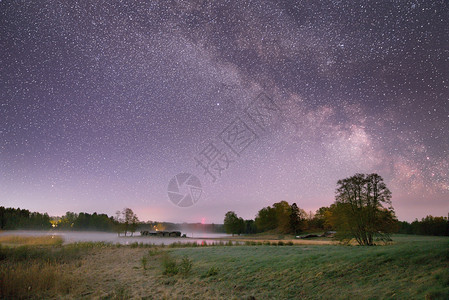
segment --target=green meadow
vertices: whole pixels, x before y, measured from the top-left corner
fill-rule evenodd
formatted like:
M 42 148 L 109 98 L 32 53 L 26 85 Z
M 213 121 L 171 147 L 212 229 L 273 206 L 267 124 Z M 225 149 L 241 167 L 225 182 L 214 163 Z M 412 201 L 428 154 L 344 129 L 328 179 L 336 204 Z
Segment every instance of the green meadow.
M 0 244 L 0 296 L 5 299 L 15 298 L 92 299 L 299 299 L 449 299 L 449 237 L 395 235 L 392 244 L 379 246 L 318 245 L 314 244 L 292 245 L 288 243 L 249 243 L 237 246 L 227 243 L 211 246 L 196 245 L 154 246 L 138 244 L 123 246 L 100 243 L 81 243 L 64 245 L 57 241 L 53 244 L 43 241 L 41 245 L 35 241 L 25 246 Z
M 394 245 L 367 247 L 351 246 L 318 245 L 283 247 L 276 246 L 228 247 L 224 248 L 176 249 L 172 254 L 180 257 L 187 254 L 197 264 L 192 277 L 201 277 L 212 265 L 220 271 L 217 275 L 205 278 L 204 285 L 215 291 L 219 291 L 219 296 L 251 297 L 258 298 L 305 298 L 309 299 L 320 298 L 363 298 L 367 299 L 386 298 L 411 299 L 449 299 L 449 238 L 412 236 L 396 236 Z

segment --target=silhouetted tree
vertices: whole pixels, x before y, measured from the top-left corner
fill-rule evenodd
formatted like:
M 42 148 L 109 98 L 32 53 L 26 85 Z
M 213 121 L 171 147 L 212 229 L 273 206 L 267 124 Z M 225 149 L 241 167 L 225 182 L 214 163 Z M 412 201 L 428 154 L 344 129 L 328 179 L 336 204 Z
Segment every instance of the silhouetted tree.
M 234 235 L 234 234 L 238 234 L 239 235 L 244 232 L 245 228 L 245 223 L 243 219 L 238 217 L 235 212 L 231 211 L 228 211 L 225 216 L 224 221 L 224 225 L 226 233 Z
M 291 231 L 290 222 L 291 212 L 291 208 L 288 202 L 286 201 L 281 201 L 273 204 L 273 208 L 275 209 L 276 215 L 276 227 L 280 233 L 290 233 Z
M 305 219 L 306 215 L 305 211 L 299 208 L 296 203 L 293 203 L 290 207 L 290 218 L 289 216 L 290 224 L 289 222 L 290 228 L 290 232 L 296 235 L 302 231 L 305 227 Z
M 253 220 L 245 220 L 244 222 L 245 224 L 244 229 L 245 227 L 244 233 L 247 234 L 253 234 L 257 232 L 257 230 L 255 226 L 255 221 Z
M 124 208 L 122 212 L 122 218 L 124 226 L 123 229 L 126 237 L 128 231 L 130 231 L 132 235 L 135 231 L 137 227 L 138 220 L 137 215 L 135 215 L 131 208 Z
M 396 220 L 393 209 L 391 205 L 391 193 L 383 181 L 382 177 L 377 174 L 357 174 L 353 176 L 342 180 L 337 181 L 336 200 L 336 206 L 332 213 L 332 217 L 340 239 L 346 239 L 355 238 L 360 245 L 373 245 L 375 237 L 385 241 L 390 239 L 390 233 L 394 231 Z
M 116 211 L 115 218 L 114 217 L 115 224 L 114 229 L 117 233 L 119 237 L 121 235 L 119 234 L 123 231 L 124 227 L 122 215 L 121 211 Z

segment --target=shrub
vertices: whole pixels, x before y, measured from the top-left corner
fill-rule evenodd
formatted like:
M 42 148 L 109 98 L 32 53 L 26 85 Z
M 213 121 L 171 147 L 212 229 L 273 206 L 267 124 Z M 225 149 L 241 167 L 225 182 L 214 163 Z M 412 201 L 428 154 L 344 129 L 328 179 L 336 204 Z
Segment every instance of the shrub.
M 214 267 L 210 267 L 206 274 L 205 274 L 201 276 L 202 278 L 214 276 L 218 274 L 219 270 L 218 268 L 213 266 Z
M 166 275 L 176 275 L 179 271 L 176 260 L 171 257 L 167 254 L 165 254 L 163 258 L 163 264 L 164 270 L 163 274 Z
M 184 275 L 188 275 L 190 272 L 192 268 L 192 260 L 190 259 L 186 256 L 184 256 L 181 261 L 180 266 L 179 264 L 179 269 L 180 273 Z

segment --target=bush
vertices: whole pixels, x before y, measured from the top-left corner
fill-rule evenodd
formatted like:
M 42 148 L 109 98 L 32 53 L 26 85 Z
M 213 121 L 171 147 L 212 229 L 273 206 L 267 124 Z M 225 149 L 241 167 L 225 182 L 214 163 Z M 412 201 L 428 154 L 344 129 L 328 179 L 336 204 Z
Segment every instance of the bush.
M 190 272 L 192 268 L 192 260 L 190 259 L 186 256 L 184 256 L 181 261 L 180 266 L 179 264 L 179 269 L 180 273 L 184 275 L 188 275 Z
M 202 278 L 214 276 L 218 274 L 219 270 L 217 267 L 210 267 L 206 274 L 205 273 L 202 277 L 201 275 Z
M 179 271 L 176 260 L 171 257 L 167 254 L 165 254 L 163 258 L 163 264 L 164 270 L 163 274 L 166 275 L 176 275 Z

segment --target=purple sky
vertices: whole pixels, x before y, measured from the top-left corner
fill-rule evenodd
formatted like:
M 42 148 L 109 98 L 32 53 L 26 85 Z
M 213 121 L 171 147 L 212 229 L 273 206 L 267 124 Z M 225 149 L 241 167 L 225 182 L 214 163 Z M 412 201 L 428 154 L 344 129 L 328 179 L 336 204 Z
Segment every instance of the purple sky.
M 178 4 L 167 1 L 136 2 L 56 1 L 0 1 L 0 205 L 61 215 L 68 211 L 113 213 L 128 206 L 143 220 L 221 223 L 227 210 L 233 210 L 243 218 L 253 218 L 260 208 L 284 200 L 295 203 L 308 212 L 333 203 L 337 180 L 359 173 L 379 173 L 393 193 L 392 202 L 399 219 L 411 221 L 428 215 L 447 216 L 449 209 L 449 7 L 448 1 L 331 1 L 186 1 Z M 194 205 L 182 208 L 170 201 L 167 191 L 170 179 L 182 172 L 193 174 L 201 182 L 202 194 Z M 259 102 L 259 94 L 274 107 L 263 126 L 250 116 Z M 197 161 L 206 163 L 216 182 Z M 184 184 L 181 195 L 193 193 Z

